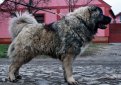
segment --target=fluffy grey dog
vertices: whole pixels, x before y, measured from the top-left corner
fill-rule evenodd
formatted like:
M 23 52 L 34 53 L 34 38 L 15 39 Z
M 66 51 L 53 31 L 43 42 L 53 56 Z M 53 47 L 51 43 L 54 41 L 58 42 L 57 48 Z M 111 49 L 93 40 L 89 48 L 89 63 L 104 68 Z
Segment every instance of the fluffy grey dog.
M 28 62 L 32 59 L 38 55 L 48 55 L 51 57 L 59 59 L 61 61 L 62 61 L 64 73 L 65 80 L 67 81 L 68 85 L 76 85 L 79 83 L 73 78 L 72 73 L 72 61 L 79 55 L 82 50 L 82 48 L 86 46 L 92 39 L 98 28 L 103 29 L 105 29 L 107 24 L 109 24 L 111 20 L 111 18 L 107 16 L 103 15 L 102 9 L 96 6 L 88 6 L 84 7 L 81 7 L 75 10 L 75 11 L 68 14 L 60 20 L 56 22 L 54 22 L 50 24 L 45 25 L 37 22 L 33 16 L 27 13 L 19 14 L 16 15 L 18 16 L 11 19 L 10 28 L 9 28 L 12 38 L 12 42 L 9 47 L 8 51 L 8 55 L 12 60 L 12 62 L 9 68 L 9 80 L 13 82 L 16 80 L 18 80 L 20 78 L 19 74 L 19 70 L 22 65 Z

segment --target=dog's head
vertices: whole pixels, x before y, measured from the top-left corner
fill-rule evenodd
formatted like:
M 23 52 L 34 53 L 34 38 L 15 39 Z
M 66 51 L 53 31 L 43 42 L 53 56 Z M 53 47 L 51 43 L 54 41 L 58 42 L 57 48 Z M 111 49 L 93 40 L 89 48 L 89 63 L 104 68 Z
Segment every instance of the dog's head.
M 111 22 L 111 18 L 107 16 L 104 15 L 102 9 L 96 6 L 88 6 L 88 12 L 89 10 L 91 20 L 94 20 L 95 24 L 95 29 L 99 28 L 102 29 L 106 29 L 108 27 L 106 25 L 110 23 Z
M 95 34 L 96 33 L 98 28 L 102 29 L 106 29 L 108 27 L 106 25 L 110 23 L 111 22 L 111 18 L 107 16 L 104 15 L 102 9 L 96 6 L 84 6 L 86 7 L 81 7 L 75 10 L 72 14 L 74 14 L 74 16 L 78 17 L 83 20 L 84 20 L 84 21 L 87 25 L 89 27 L 89 31 L 90 30 Z

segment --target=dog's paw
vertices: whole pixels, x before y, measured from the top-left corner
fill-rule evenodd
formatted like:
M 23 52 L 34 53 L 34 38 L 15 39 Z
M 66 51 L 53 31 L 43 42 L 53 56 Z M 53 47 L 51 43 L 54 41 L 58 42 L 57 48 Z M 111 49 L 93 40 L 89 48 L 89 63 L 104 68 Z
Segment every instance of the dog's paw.
M 15 76 L 14 75 L 10 75 L 8 78 L 9 81 L 12 82 L 17 82 L 17 80 Z
M 15 77 L 15 79 L 12 79 L 8 78 L 9 81 L 14 83 L 18 81 Z
M 21 75 L 17 75 L 16 78 L 17 79 L 22 79 L 22 76 Z
M 79 85 L 79 82 L 77 81 L 72 82 L 68 83 L 68 85 Z
M 78 81 L 74 81 L 76 80 L 72 77 L 70 77 L 69 79 L 68 77 L 67 83 L 68 81 L 68 85 L 79 85 L 79 82 Z

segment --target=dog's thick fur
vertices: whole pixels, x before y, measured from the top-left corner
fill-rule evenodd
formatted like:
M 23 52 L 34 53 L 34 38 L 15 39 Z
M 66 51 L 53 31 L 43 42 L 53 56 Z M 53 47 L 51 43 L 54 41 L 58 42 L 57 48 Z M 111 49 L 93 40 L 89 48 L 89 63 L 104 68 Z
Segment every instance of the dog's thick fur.
M 87 44 L 92 40 L 94 34 L 98 32 L 97 31 L 98 28 L 105 29 L 106 27 L 105 25 L 109 24 L 111 20 L 109 17 L 105 16 L 104 16 L 102 11 L 99 7 L 93 6 L 88 6 L 84 7 L 81 7 L 75 10 L 75 11 L 68 14 L 60 20 L 56 22 L 46 25 L 39 23 L 35 20 L 33 16 L 27 13 L 19 14 L 16 15 L 18 16 L 14 18 L 13 17 L 11 21 L 9 30 L 11 34 L 12 38 L 12 42 L 9 47 L 8 51 L 8 55 L 12 60 L 12 62 L 9 68 L 9 77 L 10 81 L 14 81 L 18 78 L 19 74 L 19 68 L 24 64 L 30 61 L 30 60 L 38 55 L 48 55 L 54 58 L 56 58 L 60 59 L 63 63 L 64 75 L 66 80 L 69 84 L 70 85 L 76 85 L 77 83 L 73 77 L 72 74 L 72 67 L 71 67 L 73 59 L 78 55 L 79 55 L 83 47 Z

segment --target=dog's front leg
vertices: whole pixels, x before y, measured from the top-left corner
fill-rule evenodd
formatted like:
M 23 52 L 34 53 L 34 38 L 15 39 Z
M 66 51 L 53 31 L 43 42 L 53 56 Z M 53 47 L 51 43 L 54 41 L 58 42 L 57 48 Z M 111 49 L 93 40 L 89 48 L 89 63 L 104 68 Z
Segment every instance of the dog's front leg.
M 66 54 L 68 55 L 64 56 L 64 58 L 62 62 L 63 62 L 63 64 L 64 76 L 66 80 L 68 83 L 68 85 L 78 85 L 78 82 L 74 80 L 76 79 L 73 78 L 72 71 L 72 67 L 73 55 L 71 54 Z

